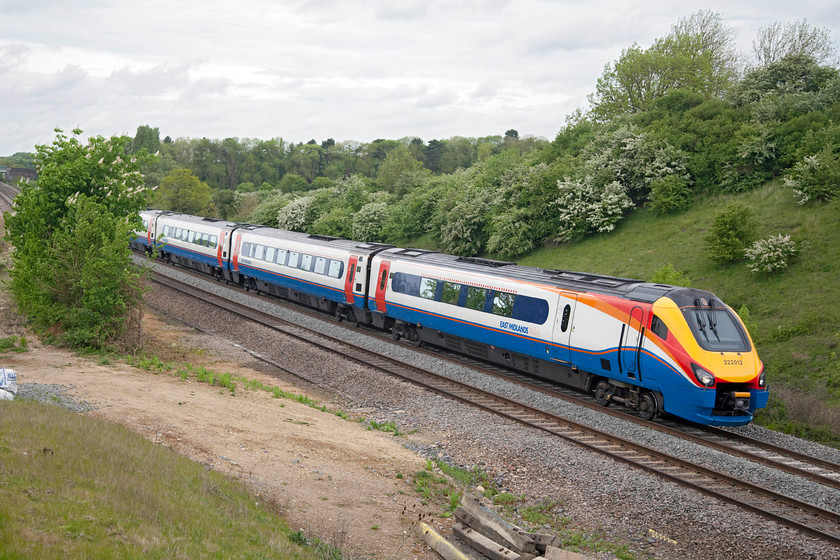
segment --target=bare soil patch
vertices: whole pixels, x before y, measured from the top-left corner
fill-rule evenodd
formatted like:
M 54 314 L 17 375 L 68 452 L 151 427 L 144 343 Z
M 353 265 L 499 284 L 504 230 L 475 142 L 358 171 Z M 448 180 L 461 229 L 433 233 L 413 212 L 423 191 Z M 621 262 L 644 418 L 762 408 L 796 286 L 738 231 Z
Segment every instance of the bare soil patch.
M 29 352 L 0 355 L 0 365 L 17 370 L 19 383 L 60 384 L 74 400 L 88 402 L 96 408 L 86 414 L 123 424 L 145 437 L 246 483 L 260 499 L 273 501 L 294 530 L 300 529 L 344 550 L 346 558 L 438 558 L 416 535 L 414 527 L 419 515 L 434 513 L 434 506 L 422 507 L 410 481 L 425 462 L 402 445 L 406 437 L 368 429 L 363 425 L 285 398 L 277 399 L 264 390 L 248 390 L 238 383 L 234 396 L 226 389 L 193 380 L 182 380 L 171 373 L 155 374 L 121 363 L 108 363 L 41 344 L 10 310 L 5 290 L 0 301 L 0 337 L 26 334 Z M 229 351 L 191 350 L 196 347 L 217 348 L 225 343 L 147 312 L 144 318 L 144 330 L 158 354 L 186 357 L 191 364 L 253 380 L 301 395 L 304 391 L 265 373 L 242 365 L 254 361 L 249 354 L 228 344 Z M 443 532 L 446 520 L 425 518 Z M 314 398 L 324 399 L 310 388 L 305 392 Z M 339 408 L 335 403 L 320 401 L 331 410 Z

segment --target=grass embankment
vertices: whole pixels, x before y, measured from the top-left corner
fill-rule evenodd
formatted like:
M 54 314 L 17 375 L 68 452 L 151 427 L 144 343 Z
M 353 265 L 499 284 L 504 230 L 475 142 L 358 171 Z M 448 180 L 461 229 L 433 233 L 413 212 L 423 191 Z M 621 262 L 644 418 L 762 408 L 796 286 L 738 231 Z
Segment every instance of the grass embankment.
M 123 427 L 69 412 L 59 407 L 28 401 L 0 401 L 0 557 L 9 559 L 52 558 L 133 558 L 153 559 L 202 558 L 265 558 L 310 560 L 317 556 L 289 541 L 290 531 L 269 504 L 258 503 L 240 484 L 149 441 Z
M 771 395 L 771 404 L 757 415 L 756 422 L 771 428 L 840 446 L 840 361 L 835 350 L 840 338 L 840 199 L 828 204 L 797 205 L 790 190 L 775 182 L 748 193 L 706 198 L 696 203 L 688 212 L 663 218 L 645 210 L 634 213 L 613 234 L 591 237 L 576 243 L 538 250 L 520 260 L 521 264 L 539 267 L 586 271 L 648 280 L 663 265 L 670 263 L 689 278 L 692 286 L 713 291 L 737 311 L 746 306 L 749 312 L 745 319 L 766 367 Z M 788 233 L 802 247 L 791 268 L 774 275 L 760 275 L 750 272 L 744 262 L 723 266 L 714 264 L 705 256 L 703 237 L 717 214 L 735 200 L 751 208 L 759 223 L 759 238 Z

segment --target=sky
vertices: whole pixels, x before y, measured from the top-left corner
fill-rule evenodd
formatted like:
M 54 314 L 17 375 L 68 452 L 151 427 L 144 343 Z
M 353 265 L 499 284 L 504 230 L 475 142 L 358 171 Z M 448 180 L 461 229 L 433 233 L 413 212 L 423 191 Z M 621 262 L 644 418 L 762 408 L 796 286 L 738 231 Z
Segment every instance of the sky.
M 669 33 L 672 25 L 700 9 L 719 13 L 736 32 L 737 45 L 746 56 L 759 29 L 777 22 L 788 23 L 803 19 L 813 26 L 827 29 L 835 43 L 840 45 L 840 6 L 838 1 L 672 0 L 342 0 L 167 0 L 0 0 L 0 157 L 53 142 L 55 128 L 84 130 L 84 136 L 134 135 L 141 124 L 159 128 L 161 138 L 281 138 L 291 143 L 332 138 L 337 142 L 418 137 L 423 140 L 501 135 L 511 128 L 524 135 L 553 139 L 576 109 L 586 110 L 599 75 L 633 43 L 645 48 Z

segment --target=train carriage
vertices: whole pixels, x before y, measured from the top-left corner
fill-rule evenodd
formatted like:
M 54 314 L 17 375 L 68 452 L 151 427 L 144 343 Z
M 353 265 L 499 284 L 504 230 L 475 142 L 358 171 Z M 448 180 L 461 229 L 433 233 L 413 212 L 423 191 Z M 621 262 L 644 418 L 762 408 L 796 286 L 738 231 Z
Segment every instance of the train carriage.
M 155 222 L 154 237 L 157 241 L 160 257 L 165 260 L 209 274 L 219 279 L 223 278 L 228 267 L 227 263 L 230 255 L 232 233 L 240 226 L 235 223 L 223 220 L 193 216 L 185 214 L 164 212 L 157 216 Z
M 367 307 L 368 269 L 371 256 L 391 246 L 387 245 L 362 243 L 339 238 L 279 230 L 260 226 L 243 225 L 233 234 L 233 250 L 230 266 L 231 279 L 247 289 L 255 289 L 329 312 L 342 319 L 364 322 L 370 321 Z
M 132 249 L 140 252 L 144 252 L 151 255 L 156 239 L 155 230 L 157 217 L 166 212 L 159 210 L 147 210 L 140 212 L 140 216 L 142 224 L 142 229 L 135 231 L 136 235 L 132 239 L 130 243 Z
M 737 425 L 749 423 L 756 409 L 766 405 L 767 394 L 762 367 L 748 334 L 735 313 L 708 292 L 614 277 L 524 267 L 504 262 L 454 256 L 409 249 L 391 249 L 373 258 L 377 284 L 372 310 L 388 318 L 394 337 L 439 345 L 585 390 L 594 390 L 597 400 L 604 405 L 618 403 L 638 410 L 642 416 L 651 418 L 664 411 L 704 424 Z M 706 322 L 705 339 L 699 326 L 698 316 Z

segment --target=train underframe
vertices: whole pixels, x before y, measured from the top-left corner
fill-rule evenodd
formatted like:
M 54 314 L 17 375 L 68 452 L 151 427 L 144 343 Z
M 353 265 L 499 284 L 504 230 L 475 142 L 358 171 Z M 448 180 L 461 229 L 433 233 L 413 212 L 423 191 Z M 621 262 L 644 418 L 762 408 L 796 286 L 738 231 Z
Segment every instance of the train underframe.
M 594 392 L 596 404 L 607 406 L 614 403 L 636 410 L 643 419 L 653 419 L 662 412 L 663 398 L 661 393 L 586 372 L 574 367 L 537 358 L 470 339 L 408 323 L 399 320 L 387 319 L 386 329 L 390 330 L 395 340 L 403 339 L 416 345 L 427 343 L 521 372 L 585 392 Z

